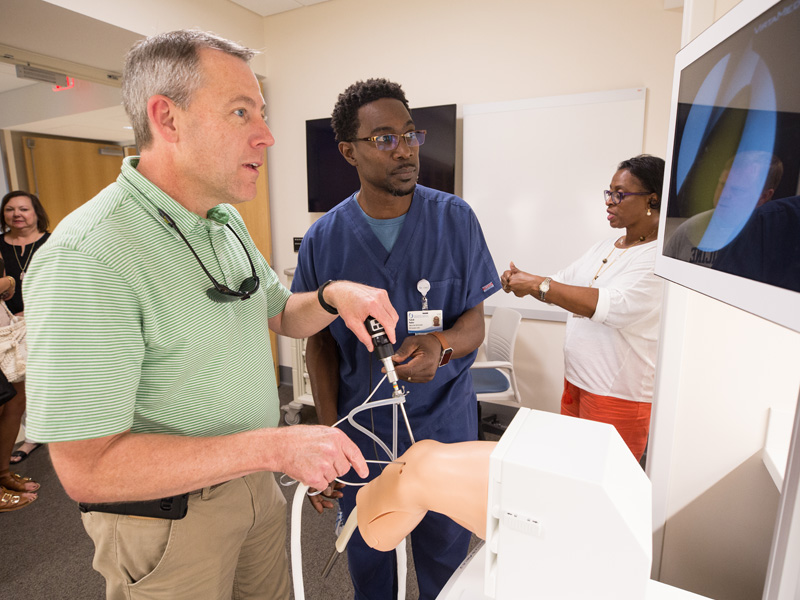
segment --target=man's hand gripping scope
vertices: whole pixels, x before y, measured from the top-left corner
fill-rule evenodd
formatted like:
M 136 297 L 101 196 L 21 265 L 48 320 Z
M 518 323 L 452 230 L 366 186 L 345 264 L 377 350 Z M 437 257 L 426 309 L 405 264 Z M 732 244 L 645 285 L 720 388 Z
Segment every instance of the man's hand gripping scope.
M 398 377 L 395 371 L 394 363 L 391 358 L 394 353 L 394 349 L 382 325 L 374 318 L 370 316 L 365 320 L 366 329 L 372 338 L 374 347 L 374 351 L 383 365 L 389 381 L 393 387 L 393 397 L 397 397 L 403 395 L 398 384 Z

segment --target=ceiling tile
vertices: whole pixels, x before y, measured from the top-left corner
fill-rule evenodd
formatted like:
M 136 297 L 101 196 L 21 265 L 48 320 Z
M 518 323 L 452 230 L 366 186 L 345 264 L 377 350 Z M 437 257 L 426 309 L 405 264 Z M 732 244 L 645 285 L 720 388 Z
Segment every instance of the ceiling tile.
M 327 1 L 330 0 L 230 0 L 233 2 L 253 12 L 262 16 L 268 16 L 296 9 L 305 6 Z

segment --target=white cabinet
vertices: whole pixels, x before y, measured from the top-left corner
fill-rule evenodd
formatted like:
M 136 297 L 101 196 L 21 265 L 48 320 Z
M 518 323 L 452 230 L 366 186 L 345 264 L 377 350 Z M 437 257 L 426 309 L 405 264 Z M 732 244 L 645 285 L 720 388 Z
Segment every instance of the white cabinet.
M 299 424 L 301 419 L 299 410 L 300 411 L 303 405 L 314 406 L 309 376 L 306 365 L 305 355 L 306 351 L 306 339 L 291 339 L 292 353 L 292 370 L 293 392 L 293 400 L 280 408 L 284 413 L 284 421 L 289 425 Z
M 306 350 L 306 338 L 301 339 L 291 339 L 292 357 L 293 400 L 280 408 L 284 413 L 284 421 L 289 425 L 299 424 L 301 420 L 300 411 L 303 405 L 313 406 L 314 404 L 305 358 Z M 288 268 L 284 270 L 288 280 L 288 285 L 290 286 L 296 268 Z

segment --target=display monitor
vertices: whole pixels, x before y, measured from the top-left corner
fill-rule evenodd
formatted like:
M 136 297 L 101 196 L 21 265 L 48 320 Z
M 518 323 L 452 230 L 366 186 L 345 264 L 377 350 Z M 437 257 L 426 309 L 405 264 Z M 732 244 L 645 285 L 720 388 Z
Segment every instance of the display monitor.
M 356 169 L 347 163 L 339 152 L 329 118 L 306 120 L 306 141 L 308 196 L 308 212 L 326 212 L 358 190 L 360 186 Z M 420 148 L 420 159 L 419 184 L 449 193 L 455 193 L 456 131 L 456 104 L 411 108 L 415 128 L 428 131 L 424 144 Z
M 656 273 L 672 281 L 800 332 L 800 78 L 796 73 L 800 54 L 800 1 L 745 0 L 679 52 L 676 61 L 671 112 L 671 123 Z
M 800 50 L 800 0 L 744 0 L 679 52 L 676 58 L 664 194 L 655 271 L 662 277 L 800 332 L 800 77 L 796 76 Z M 800 597 L 800 409 L 797 409 L 763 595 L 763 600 L 780 600 Z

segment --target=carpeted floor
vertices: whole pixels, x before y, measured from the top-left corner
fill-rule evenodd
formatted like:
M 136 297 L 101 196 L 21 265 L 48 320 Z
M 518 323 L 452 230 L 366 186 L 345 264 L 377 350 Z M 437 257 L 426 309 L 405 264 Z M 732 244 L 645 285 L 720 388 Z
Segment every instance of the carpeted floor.
M 47 447 L 42 445 L 14 470 L 39 482 L 41 486 L 38 500 L 28 507 L 0 515 L 0 536 L 3 552 L 0 562 L 0 598 L 11 600 L 87 600 L 104 598 L 104 580 L 92 568 L 93 545 L 83 529 L 76 504 L 67 497 L 52 468 Z M 321 572 L 334 549 L 335 536 L 333 531 L 335 516 L 333 510 L 319 516 L 306 501 L 303 510 L 302 543 L 305 595 L 307 600 L 337 600 L 352 598 L 353 593 L 345 556 L 340 556 L 326 580 L 321 578 Z M 410 563 L 406 598 L 416 598 L 418 594 L 413 567 Z M 295 487 L 284 487 L 284 493 L 287 499 L 287 530 Z M 304 407 L 301 414 L 303 423 L 316 423 L 313 407 Z M 282 384 L 280 391 L 282 404 L 291 400 L 292 388 Z M 407 554 L 412 561 L 410 546 Z

